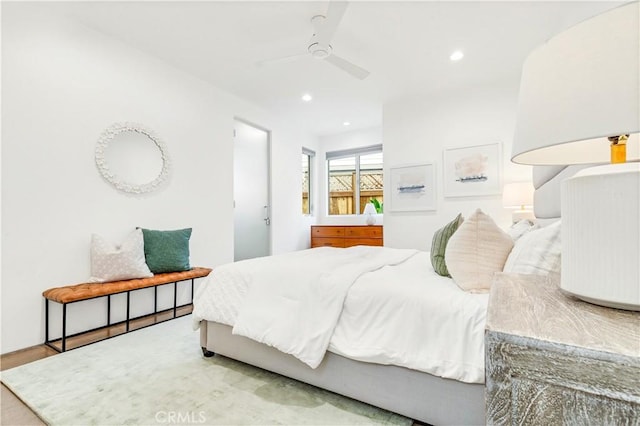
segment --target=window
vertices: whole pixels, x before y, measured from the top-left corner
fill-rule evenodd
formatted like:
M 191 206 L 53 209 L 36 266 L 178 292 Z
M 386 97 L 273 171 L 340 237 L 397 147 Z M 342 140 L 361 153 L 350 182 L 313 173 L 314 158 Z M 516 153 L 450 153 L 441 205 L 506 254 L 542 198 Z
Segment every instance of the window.
M 378 212 L 382 214 L 383 196 L 383 159 L 382 144 L 368 147 L 341 151 L 327 152 L 328 182 L 328 215 L 345 215 L 362 214 L 367 203 L 373 202 Z
M 311 197 L 312 193 L 311 182 L 312 160 L 315 155 L 315 152 L 305 148 L 302 148 L 302 213 L 305 215 L 312 215 L 312 206 Z

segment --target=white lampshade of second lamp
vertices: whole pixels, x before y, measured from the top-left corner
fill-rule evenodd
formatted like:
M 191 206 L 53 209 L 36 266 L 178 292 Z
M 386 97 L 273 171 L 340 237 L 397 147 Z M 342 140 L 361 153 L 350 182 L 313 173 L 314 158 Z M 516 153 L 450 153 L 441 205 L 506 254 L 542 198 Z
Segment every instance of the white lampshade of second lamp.
M 587 20 L 554 37 L 534 51 L 525 62 L 522 75 L 512 160 L 517 163 L 536 165 L 555 164 L 583 164 L 609 162 L 611 144 L 606 138 L 627 134 L 627 160 L 638 158 L 640 122 L 640 10 L 638 2 L 632 2 Z M 640 162 L 600 166 L 585 169 L 562 183 L 562 247 L 561 288 L 584 300 L 604 306 L 640 311 L 640 179 Z
M 505 208 L 516 209 L 512 214 L 512 221 L 515 223 L 523 219 L 528 219 L 533 221 L 535 217 L 531 209 L 533 205 L 534 188 L 532 182 L 516 182 L 505 184 L 503 189 L 502 200 L 503 205 Z

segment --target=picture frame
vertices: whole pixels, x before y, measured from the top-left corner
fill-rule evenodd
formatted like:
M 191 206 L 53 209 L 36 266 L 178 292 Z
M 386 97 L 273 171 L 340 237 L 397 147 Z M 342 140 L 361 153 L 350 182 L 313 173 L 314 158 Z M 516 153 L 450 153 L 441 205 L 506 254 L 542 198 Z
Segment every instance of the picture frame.
M 501 191 L 501 177 L 502 155 L 500 142 L 481 145 L 457 148 L 445 149 L 443 156 L 443 192 L 445 197 L 461 197 L 478 196 L 499 195 Z
M 436 167 L 434 163 L 420 163 L 422 164 L 399 165 L 390 168 L 390 186 L 391 184 L 390 209 L 393 212 L 422 211 L 434 211 L 437 209 L 436 198 Z

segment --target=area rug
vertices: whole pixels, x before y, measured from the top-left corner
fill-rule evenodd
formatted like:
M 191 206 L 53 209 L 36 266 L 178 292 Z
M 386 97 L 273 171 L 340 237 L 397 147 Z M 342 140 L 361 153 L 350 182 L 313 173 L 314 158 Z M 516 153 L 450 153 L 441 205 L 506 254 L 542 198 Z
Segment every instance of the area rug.
M 217 355 L 211 358 L 204 358 L 199 347 L 199 333 L 192 331 L 190 315 L 1 372 L 1 381 L 8 387 L 45 422 L 52 425 L 135 425 L 216 424 L 233 425 L 302 424 L 335 425 L 372 424 L 411 425 L 409 419 L 327 391 Z

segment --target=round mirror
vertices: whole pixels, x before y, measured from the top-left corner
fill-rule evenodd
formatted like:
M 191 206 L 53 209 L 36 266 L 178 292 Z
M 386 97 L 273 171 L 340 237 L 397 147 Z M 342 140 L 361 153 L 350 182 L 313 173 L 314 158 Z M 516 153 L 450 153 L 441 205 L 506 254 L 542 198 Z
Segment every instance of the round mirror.
M 161 140 L 150 130 L 138 124 L 132 123 L 114 124 L 104 131 L 99 140 L 96 150 L 96 164 L 102 176 L 110 183 L 120 190 L 131 193 L 139 193 L 150 192 L 158 188 L 163 181 L 167 178 L 169 170 L 169 163 L 165 147 Z

